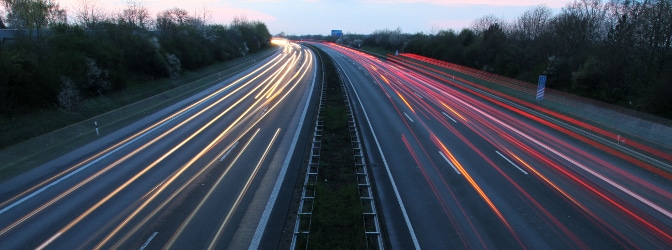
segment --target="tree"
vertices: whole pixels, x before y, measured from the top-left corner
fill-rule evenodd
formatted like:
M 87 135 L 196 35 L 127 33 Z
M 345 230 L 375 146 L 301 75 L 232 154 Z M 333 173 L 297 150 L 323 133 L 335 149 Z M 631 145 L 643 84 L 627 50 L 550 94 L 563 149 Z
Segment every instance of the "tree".
M 389 51 L 399 50 L 403 51 L 404 46 L 408 40 L 408 36 L 402 33 L 402 29 L 398 27 L 397 29 L 393 30 L 386 29 L 374 31 L 375 32 L 364 41 L 364 42 L 372 45 L 382 47 Z
M 174 8 L 158 13 L 156 21 L 156 29 L 163 32 L 167 32 L 176 31 L 178 27 L 190 24 L 193 18 L 189 14 L 186 10 L 178 8 Z
M 29 35 L 32 36 L 32 32 L 35 31 L 39 39 L 42 30 L 58 24 L 62 24 L 67 22 L 67 16 L 65 10 L 60 8 L 59 4 L 54 2 L 51 0 L 1 0 L 7 12 L 7 21 L 10 27 L 17 29 L 29 29 Z
M 131 28 L 139 30 L 147 30 L 151 25 L 151 20 L 149 10 L 145 7 L 137 0 L 130 0 L 127 2 L 127 6 L 119 15 L 119 21 L 124 24 L 129 25 Z
M 101 22 L 106 19 L 104 9 L 98 6 L 98 0 L 79 0 L 79 6 L 77 7 L 77 11 L 76 15 L 78 23 L 86 29 L 90 30 L 97 29 L 97 25 Z
M 82 99 L 80 92 L 75 85 L 71 79 L 66 77 L 61 78 L 62 85 L 57 98 L 58 104 L 61 107 L 69 111 L 74 111 L 80 106 Z
M 485 16 L 480 18 L 474 21 L 471 26 L 471 30 L 478 35 L 483 35 L 483 33 L 495 24 L 497 24 L 501 26 L 504 22 L 504 20 L 493 15 L 487 15 Z
M 4 23 L 4 11 L 0 10 L 0 29 L 6 29 L 6 27 Z M 2 7 L 1 5 L 0 7 Z
M 503 66 L 501 59 L 506 57 L 508 42 L 506 34 L 500 23 L 494 23 L 486 30 L 482 32 L 482 41 L 481 48 L 480 63 L 478 66 L 487 71 L 496 72 L 502 72 L 505 70 L 498 66 Z
M 606 37 L 606 24 L 602 21 L 606 19 L 606 8 L 602 5 L 600 0 L 577 0 L 563 8 L 561 14 L 552 20 L 552 24 L 557 37 L 562 39 L 558 41 L 565 55 L 570 54 L 580 53 L 582 48 L 588 48 L 601 41 Z
M 513 31 L 518 38 L 524 40 L 530 41 L 534 41 L 541 36 L 543 33 L 548 32 L 548 25 L 552 16 L 552 10 L 546 6 L 541 5 L 534 8 L 523 13 L 516 21 L 513 26 Z

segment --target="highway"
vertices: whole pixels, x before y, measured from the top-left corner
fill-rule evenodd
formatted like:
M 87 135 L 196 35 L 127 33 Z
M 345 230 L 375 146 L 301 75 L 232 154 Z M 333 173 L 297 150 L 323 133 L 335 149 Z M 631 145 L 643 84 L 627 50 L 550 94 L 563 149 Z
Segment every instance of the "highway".
M 317 70 L 314 53 L 297 44 L 281 41 L 277 53 L 246 70 L 200 93 L 117 131 L 105 131 L 95 142 L 64 155 L 30 171 L 0 184 L 0 249 L 165 249 L 193 249 L 214 248 L 221 249 L 276 248 L 284 223 L 305 145 L 298 143 L 310 126 L 316 94 L 315 77 Z
M 604 249 L 668 249 L 672 244 L 672 183 L 668 177 L 654 174 L 640 167 L 641 163 L 614 152 L 602 150 L 597 144 L 548 121 L 522 111 L 510 103 L 477 91 L 466 90 L 459 81 L 434 77 L 385 62 L 364 53 L 332 44 L 315 44 L 325 50 L 335 61 L 342 75 L 351 100 L 376 188 L 378 207 L 384 218 L 388 248 L 395 249 Z

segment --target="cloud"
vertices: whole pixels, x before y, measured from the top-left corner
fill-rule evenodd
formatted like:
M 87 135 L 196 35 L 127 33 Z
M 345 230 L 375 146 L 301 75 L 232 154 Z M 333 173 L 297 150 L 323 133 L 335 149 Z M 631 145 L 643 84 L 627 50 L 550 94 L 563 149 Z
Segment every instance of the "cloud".
M 545 5 L 552 8 L 559 8 L 564 6 L 572 0 L 569 0 L 498 0 L 360 0 L 360 2 L 378 3 L 385 4 L 390 4 L 401 3 L 410 4 L 423 3 L 435 5 L 450 6 L 470 6 L 477 5 L 500 6 L 530 6 Z
M 267 13 L 249 9 L 238 8 L 234 8 L 222 6 L 219 7 L 215 6 L 216 7 L 206 9 L 212 14 L 212 22 L 216 23 L 225 24 L 229 23 L 234 17 L 238 17 L 243 16 L 249 20 L 254 21 L 261 21 L 267 23 L 278 20 L 275 16 L 268 14 Z
M 265 12 L 247 8 L 236 7 L 231 5 L 226 2 L 222 2 L 217 0 L 201 0 L 195 1 L 173 0 L 146 0 L 137 2 L 148 9 L 152 18 L 162 11 L 174 8 L 179 8 L 188 11 L 190 15 L 197 15 L 201 16 L 205 13 L 209 18 L 210 22 L 218 24 L 229 24 L 233 18 L 243 16 L 252 21 L 261 21 L 266 23 L 277 20 L 276 17 Z M 125 0 L 93 0 L 97 7 L 103 8 L 107 14 L 112 14 L 121 12 L 127 5 Z M 70 18 L 74 18 L 78 9 L 80 8 L 82 0 L 60 0 L 60 6 L 67 9 Z M 255 2 L 277 2 L 280 0 L 251 0 Z

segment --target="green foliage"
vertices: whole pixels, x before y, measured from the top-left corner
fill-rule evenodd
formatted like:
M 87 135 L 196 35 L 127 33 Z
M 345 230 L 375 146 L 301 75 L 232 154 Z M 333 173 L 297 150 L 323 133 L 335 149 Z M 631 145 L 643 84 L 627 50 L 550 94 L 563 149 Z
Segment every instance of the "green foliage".
M 147 80 L 170 77 L 177 77 L 182 69 L 193 70 L 258 51 L 269 46 L 271 37 L 264 23 L 239 18 L 229 26 L 219 25 L 206 25 L 203 20 L 190 16 L 188 12 L 178 9 L 171 9 L 157 16 L 157 30 L 148 30 L 148 17 L 143 6 L 131 6 L 115 19 L 97 20 L 92 30 L 85 30 L 82 26 L 61 22 L 58 5 L 46 0 L 23 0 L 12 3 L 33 3 L 39 5 L 41 18 L 47 18 L 48 26 L 39 26 L 49 29 L 37 34 L 24 30 L 15 31 L 15 38 L 0 44 L 0 115 L 9 116 L 46 109 L 63 108 L 62 93 L 76 93 L 84 99 L 119 91 L 129 84 L 140 84 Z M 24 22 L 27 28 L 36 27 L 34 23 L 42 19 L 27 15 L 35 12 L 25 11 L 18 5 L 7 13 L 7 20 L 12 20 L 10 28 L 22 28 Z M 69 102 L 68 110 L 78 110 L 72 104 L 86 102 Z M 65 85 L 63 79 L 68 79 Z
M 363 209 L 359 200 L 357 183 L 353 183 L 344 187 L 339 190 L 329 190 L 329 186 L 324 183 L 319 183 L 316 186 L 316 197 L 321 197 L 314 202 L 313 222 L 308 249 L 367 249 L 362 218 Z
M 401 35 L 406 40 L 400 52 L 413 53 L 487 71 L 530 82 L 536 82 L 538 75 L 547 74 L 547 87 L 561 90 L 665 117 L 672 118 L 670 91 L 672 80 L 669 74 L 672 62 L 672 1 L 666 0 L 644 1 L 610 1 L 587 0 L 570 2 L 555 17 L 547 6 L 538 6 L 526 12 L 510 24 L 493 16 L 486 16 L 475 21 L 472 28 L 462 30 L 459 34 L 452 30 L 442 30 L 432 34 Z M 364 40 L 365 46 L 391 48 L 389 37 L 395 32 L 384 31 L 374 33 Z
M 315 198 L 310 237 L 307 249 L 367 249 L 362 213 L 364 209 L 360 201 L 352 145 L 347 120 L 347 108 L 344 102 L 344 97 L 340 87 L 340 81 L 332 60 L 323 51 L 318 50 L 324 62 L 326 77 L 326 98 L 324 112 L 324 127 L 321 148 L 321 159 L 319 163 L 319 172 L 318 179 L 323 180 L 317 183 L 315 187 L 316 194 Z

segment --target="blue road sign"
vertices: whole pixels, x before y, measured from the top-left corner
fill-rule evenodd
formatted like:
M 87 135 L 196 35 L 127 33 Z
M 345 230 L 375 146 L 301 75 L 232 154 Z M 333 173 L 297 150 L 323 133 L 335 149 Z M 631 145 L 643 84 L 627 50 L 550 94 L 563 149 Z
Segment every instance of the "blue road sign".
M 331 33 L 332 36 L 342 36 L 343 34 L 342 30 L 332 30 Z
M 536 100 L 539 101 L 543 100 L 545 88 L 546 80 L 546 76 L 544 75 L 539 75 L 538 85 L 536 97 Z

